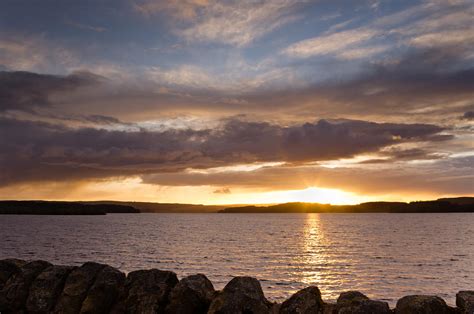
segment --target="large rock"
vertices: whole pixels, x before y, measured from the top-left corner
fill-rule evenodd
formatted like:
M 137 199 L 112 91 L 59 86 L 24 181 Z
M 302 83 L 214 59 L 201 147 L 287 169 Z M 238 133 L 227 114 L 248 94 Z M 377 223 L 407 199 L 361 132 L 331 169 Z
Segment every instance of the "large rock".
M 2 290 L 5 284 L 9 278 L 15 274 L 19 273 L 22 266 L 26 264 L 26 262 L 22 260 L 16 259 L 3 259 L 5 260 L 0 260 L 0 290 Z
M 20 271 L 9 278 L 0 292 L 0 312 L 14 312 L 12 313 L 20 312 L 24 309 L 30 287 L 32 283 L 41 272 L 48 267 L 53 265 L 44 261 L 33 261 L 23 265 L 20 269 Z
M 461 291 L 456 294 L 456 304 L 463 314 L 470 314 L 474 313 L 474 291 Z
M 110 266 L 106 266 L 100 270 L 94 282 L 90 288 L 85 299 L 83 301 L 80 313 L 93 313 L 95 314 L 108 313 L 116 302 L 119 294 L 125 282 L 125 274 Z
M 88 262 L 73 270 L 68 276 L 65 282 L 63 290 L 59 297 L 55 308 L 54 313 L 69 314 L 76 314 L 80 312 L 82 304 L 87 295 L 89 289 L 95 281 L 97 275 L 106 265 Z
M 337 313 L 337 305 L 333 303 L 329 303 L 325 302 L 323 312 L 323 314 L 333 314 Z
M 343 307 L 338 309 L 337 313 L 340 314 L 391 314 L 392 312 L 389 307 L 388 303 L 380 301 L 370 300 L 366 300 L 354 305 Z
M 205 275 L 199 274 L 186 277 L 180 280 L 178 284 L 173 289 L 170 294 L 169 303 L 166 309 L 166 313 L 173 314 L 178 314 L 207 313 L 210 304 L 214 296 L 215 292 L 213 285 Z
M 253 313 L 251 314 L 269 313 L 272 305 L 265 297 L 260 284 L 257 279 L 249 277 L 235 277 L 227 284 L 221 292 L 216 295 L 211 304 L 208 313 L 211 314 L 231 313 L 242 314 Z
M 114 312 L 139 313 L 164 313 L 168 301 L 168 297 L 172 289 L 178 282 L 176 274 L 169 271 L 163 271 L 155 269 L 150 270 L 140 270 L 129 273 L 126 280 L 125 289 L 124 288 L 126 295 L 121 309 L 116 308 Z
M 451 312 L 450 308 L 447 305 L 444 300 L 436 296 L 416 295 L 406 296 L 397 301 L 395 313 L 400 314 L 447 314 Z
M 26 308 L 29 313 L 49 313 L 53 310 L 57 300 L 62 291 L 67 276 L 72 271 L 74 267 L 66 266 L 50 266 L 41 272 L 32 283 L 26 303 Z
M 391 312 L 388 303 L 384 302 L 371 300 L 363 294 L 357 291 L 350 291 L 341 293 L 337 301 L 336 307 L 334 312 L 340 314 L 390 314 Z
M 337 305 L 339 306 L 343 306 L 350 305 L 354 303 L 357 303 L 362 301 L 369 300 L 369 298 L 362 293 L 358 291 L 348 291 L 346 292 L 342 292 L 338 298 L 337 301 Z
M 323 313 L 324 309 L 324 302 L 322 301 L 321 294 L 319 290 L 316 286 L 310 286 L 295 293 L 287 300 L 283 302 L 280 308 L 280 313 L 285 314 L 292 314 L 290 313 L 299 314 Z

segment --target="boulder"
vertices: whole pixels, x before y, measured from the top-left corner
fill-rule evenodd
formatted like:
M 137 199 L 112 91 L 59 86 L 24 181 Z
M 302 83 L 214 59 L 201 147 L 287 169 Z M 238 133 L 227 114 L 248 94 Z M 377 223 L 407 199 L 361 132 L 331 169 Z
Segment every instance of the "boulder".
M 186 277 L 180 280 L 178 284 L 172 289 L 169 299 L 169 303 L 166 309 L 166 313 L 172 314 L 176 313 L 177 314 L 207 313 L 210 304 L 214 296 L 215 292 L 213 285 L 205 275 L 198 274 Z
M 360 292 L 356 291 L 349 291 L 345 292 L 342 292 L 338 298 L 337 301 L 337 305 L 340 306 L 350 305 L 361 301 L 369 300 L 369 298 Z
M 69 274 L 65 282 L 63 290 L 59 297 L 55 308 L 54 313 L 71 314 L 75 314 L 80 312 L 82 304 L 87 295 L 89 289 L 94 282 L 97 275 L 106 265 L 88 262 L 73 270 Z
M 125 313 L 164 313 L 168 300 L 169 294 L 178 282 L 176 274 L 169 271 L 163 271 L 156 269 L 149 270 L 141 270 L 132 272 L 128 274 L 125 285 L 125 289 L 126 297 L 124 302 Z
M 116 302 L 119 294 L 125 282 L 125 274 L 110 266 L 106 266 L 99 271 L 82 304 L 80 313 L 93 313 L 95 314 L 108 313 Z
M 470 314 L 474 313 L 474 291 L 461 291 L 456 294 L 456 304 L 463 314 Z
M 371 300 L 363 294 L 357 291 L 350 291 L 341 293 L 337 301 L 336 307 L 334 312 L 340 314 L 390 314 L 391 312 L 388 303 L 379 301 Z
M 53 310 L 59 295 L 60 295 L 68 274 L 72 271 L 74 267 L 68 266 L 50 266 L 43 270 L 36 278 L 33 282 L 29 290 L 29 294 L 26 303 L 26 308 L 29 313 L 49 313 Z
M 285 314 L 289 314 L 291 313 L 298 314 L 323 313 L 324 309 L 324 303 L 321 298 L 321 294 L 317 286 L 310 286 L 299 291 L 294 294 L 287 300 L 283 302 L 280 309 L 280 313 Z
M 32 283 L 41 272 L 48 267 L 53 265 L 45 261 L 33 261 L 23 265 L 20 269 L 20 271 L 9 278 L 0 292 L 0 312 L 19 312 L 24 309 L 30 287 Z
M 395 311 L 396 314 L 447 314 L 451 312 L 450 308 L 447 305 L 444 300 L 439 297 L 435 296 L 419 295 L 413 295 L 411 296 L 406 296 L 398 300 Z
M 323 314 L 333 314 L 337 313 L 337 305 L 333 303 L 327 303 L 327 301 L 324 305 Z
M 391 314 L 392 312 L 389 307 L 388 303 L 380 301 L 370 300 L 366 300 L 356 304 L 340 308 L 338 309 L 337 313 L 340 314 Z
M 265 298 L 260 284 L 257 279 L 250 277 L 235 277 L 225 286 L 223 290 L 216 295 L 211 303 L 208 313 L 210 314 L 225 313 L 234 313 L 238 314 L 251 313 L 255 314 L 266 313 L 270 313 L 270 309 L 273 305 Z
M 3 259 L 5 260 L 0 260 L 0 290 L 2 290 L 5 284 L 10 277 L 15 274 L 20 272 L 20 269 L 26 262 L 22 260 L 16 259 Z

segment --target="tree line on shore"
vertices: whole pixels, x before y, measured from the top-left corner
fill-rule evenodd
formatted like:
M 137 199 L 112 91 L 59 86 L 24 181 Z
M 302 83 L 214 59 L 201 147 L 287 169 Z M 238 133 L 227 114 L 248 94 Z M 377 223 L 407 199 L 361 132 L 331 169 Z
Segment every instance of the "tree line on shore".
M 104 215 L 108 213 L 139 213 L 139 210 L 131 206 L 112 204 L 88 204 L 77 202 L 64 202 L 42 201 L 0 201 L 0 214 L 46 215 Z
M 442 199 L 431 201 L 419 201 L 407 203 L 401 202 L 370 202 L 353 205 L 338 205 L 311 203 L 307 203 L 297 202 L 266 206 L 244 206 L 227 208 L 219 212 L 224 213 L 442 213 L 465 212 L 474 212 L 474 198 L 460 198 L 458 199 Z
M 135 202 L 105 201 L 87 202 L 43 201 L 0 201 L 0 214 L 55 215 L 104 215 L 108 213 L 225 213 L 443 213 L 466 212 L 474 212 L 474 197 L 462 197 L 460 198 L 448 198 L 431 201 L 420 201 L 407 203 L 401 202 L 371 202 L 354 205 L 338 205 L 298 202 L 264 206 L 246 205 L 212 205 Z

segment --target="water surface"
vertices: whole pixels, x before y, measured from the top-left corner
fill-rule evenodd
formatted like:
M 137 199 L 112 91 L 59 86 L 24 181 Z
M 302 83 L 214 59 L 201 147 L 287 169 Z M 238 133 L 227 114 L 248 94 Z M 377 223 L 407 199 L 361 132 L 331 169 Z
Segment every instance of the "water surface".
M 456 291 L 474 288 L 474 214 L 457 214 L 111 214 L 103 216 L 0 216 L 0 258 L 44 259 L 57 264 L 80 264 L 86 261 L 96 261 L 109 264 L 126 272 L 146 268 L 155 268 L 174 271 L 181 277 L 189 274 L 204 273 L 220 289 L 234 276 L 244 275 L 256 277 L 260 280 L 267 297 L 272 300 L 282 300 L 301 288 L 314 284 L 320 288 L 326 300 L 335 300 L 341 291 L 358 290 L 373 298 L 387 301 L 393 306 L 399 297 L 410 294 L 437 294 L 453 305 Z

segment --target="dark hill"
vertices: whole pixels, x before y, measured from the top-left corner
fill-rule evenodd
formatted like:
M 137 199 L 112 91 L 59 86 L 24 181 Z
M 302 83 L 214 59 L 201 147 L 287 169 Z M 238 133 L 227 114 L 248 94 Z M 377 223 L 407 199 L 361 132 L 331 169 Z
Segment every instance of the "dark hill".
M 456 198 L 441 198 L 437 200 L 440 201 L 446 201 L 454 204 L 465 205 L 474 204 L 474 197 L 458 197 Z
M 287 203 L 269 206 L 247 206 L 227 208 L 219 212 L 224 213 L 441 213 L 464 212 L 474 212 L 474 204 L 454 203 L 447 201 L 435 200 L 437 201 L 421 201 L 408 203 L 398 202 L 369 202 L 356 205 L 336 205 L 312 203 Z
M 128 206 L 112 204 L 86 204 L 78 202 L 67 202 L 45 201 L 0 201 L 0 214 L 36 215 L 104 215 L 108 213 L 139 213 L 140 211 L 132 206 Z
M 239 206 L 243 205 L 213 205 L 191 204 L 169 203 L 140 202 L 113 201 L 109 201 L 104 201 L 85 202 L 88 204 L 111 204 L 131 206 L 140 210 L 140 212 L 147 213 L 215 213 L 226 208 L 230 207 Z

